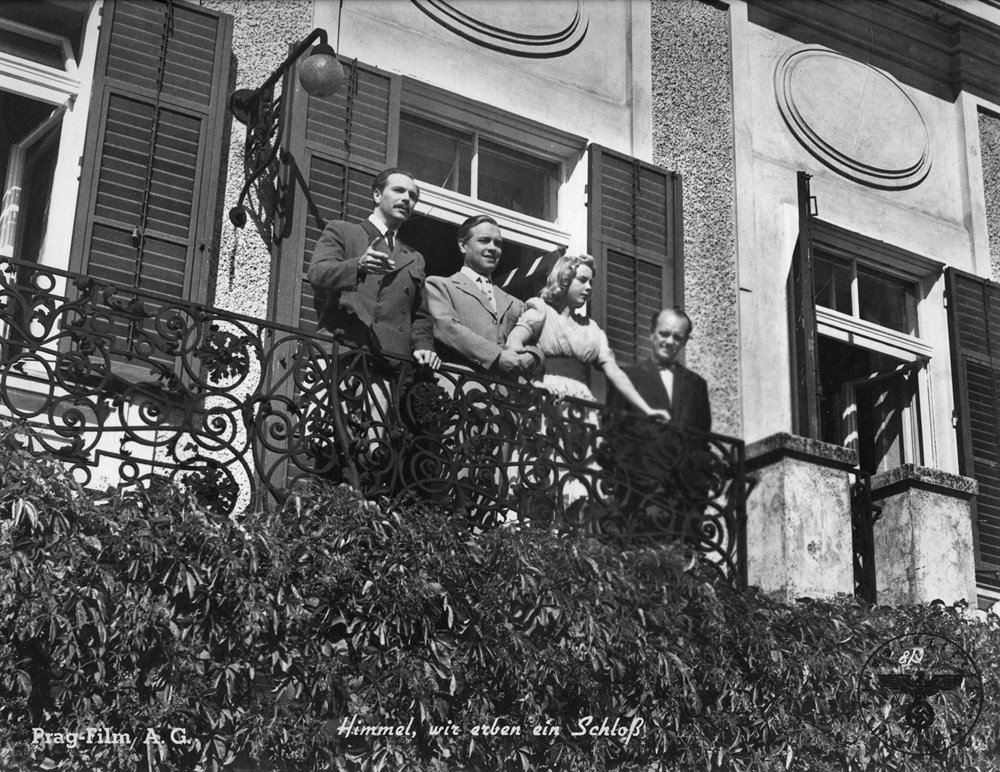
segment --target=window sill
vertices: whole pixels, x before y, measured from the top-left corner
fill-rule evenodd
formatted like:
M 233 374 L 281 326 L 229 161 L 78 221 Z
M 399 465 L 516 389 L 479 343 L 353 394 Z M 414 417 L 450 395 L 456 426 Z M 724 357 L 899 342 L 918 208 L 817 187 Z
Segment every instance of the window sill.
M 873 350 L 908 361 L 931 357 L 934 350 L 932 346 L 919 338 L 873 324 L 825 307 L 816 306 L 817 333 L 855 345 Z
M 526 215 L 518 215 L 509 210 L 417 180 L 422 194 L 415 210 L 418 215 L 432 215 L 438 219 L 456 224 L 460 224 L 473 214 L 486 214 L 496 219 L 506 239 L 547 251 L 569 245 L 569 233 L 546 221 Z

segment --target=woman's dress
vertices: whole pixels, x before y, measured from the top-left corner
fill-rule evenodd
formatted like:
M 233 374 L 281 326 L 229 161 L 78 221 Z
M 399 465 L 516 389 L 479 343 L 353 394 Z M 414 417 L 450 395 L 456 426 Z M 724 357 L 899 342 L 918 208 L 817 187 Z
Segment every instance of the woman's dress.
M 590 388 L 590 365 L 602 367 L 607 363 L 615 361 L 605 333 L 593 320 L 574 314 L 568 317 L 562 315 L 546 302 L 539 298 L 532 298 L 527 303 L 527 307 L 542 314 L 542 321 L 531 325 L 531 339 L 537 339 L 536 344 L 545 357 L 544 374 L 537 383 L 560 397 L 570 396 L 593 401 L 595 398 Z
M 521 323 L 530 328 L 531 337 L 545 357 L 544 374 L 535 383 L 558 397 L 573 397 L 595 402 L 595 397 L 589 386 L 591 365 L 601 366 L 615 360 L 606 335 L 594 321 L 578 315 L 564 316 L 540 298 L 533 298 L 526 303 L 530 309 L 541 313 L 541 319 Z M 565 465 L 559 490 L 563 505 L 570 512 L 589 501 L 600 499 L 600 493 L 587 482 L 600 467 L 594 454 L 598 422 L 597 409 L 563 404 L 561 410 L 563 420 L 555 425 L 542 424 L 541 434 L 547 437 L 550 444 L 544 455 L 547 463 L 554 463 L 557 467 Z

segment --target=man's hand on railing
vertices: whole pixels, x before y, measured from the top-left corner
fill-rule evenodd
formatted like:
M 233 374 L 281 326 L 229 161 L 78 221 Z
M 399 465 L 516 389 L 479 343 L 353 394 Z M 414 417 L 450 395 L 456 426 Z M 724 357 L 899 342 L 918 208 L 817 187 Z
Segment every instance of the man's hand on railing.
M 503 349 L 496 361 L 496 368 L 502 373 L 508 374 L 513 373 L 521 373 L 524 369 L 524 363 L 525 358 L 533 362 L 534 358 L 529 354 L 519 353 L 510 349 Z
M 438 370 L 441 364 L 440 357 L 432 350 L 421 349 L 413 351 L 413 356 L 418 365 L 423 365 L 428 367 L 432 370 Z

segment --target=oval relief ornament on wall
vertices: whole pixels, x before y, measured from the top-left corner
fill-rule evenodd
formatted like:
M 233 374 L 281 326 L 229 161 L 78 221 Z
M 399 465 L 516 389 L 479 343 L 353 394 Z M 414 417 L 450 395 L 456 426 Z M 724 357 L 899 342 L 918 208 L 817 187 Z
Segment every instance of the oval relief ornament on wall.
M 870 187 L 894 190 L 910 189 L 923 181 L 931 167 L 930 145 L 926 124 L 918 107 L 897 81 L 887 73 L 820 46 L 803 46 L 786 53 L 779 61 L 775 71 L 774 86 L 779 109 L 792 134 L 815 157 L 843 176 Z
M 433 20 L 453 33 L 471 42 L 489 49 L 515 56 L 531 58 L 552 58 L 566 55 L 578 47 L 587 34 L 589 23 L 579 1 L 574 5 L 533 3 L 531 13 L 524 13 L 522 6 L 500 2 L 467 2 L 462 4 L 464 11 L 457 7 L 458 3 L 441 0 L 410 0 L 414 5 Z

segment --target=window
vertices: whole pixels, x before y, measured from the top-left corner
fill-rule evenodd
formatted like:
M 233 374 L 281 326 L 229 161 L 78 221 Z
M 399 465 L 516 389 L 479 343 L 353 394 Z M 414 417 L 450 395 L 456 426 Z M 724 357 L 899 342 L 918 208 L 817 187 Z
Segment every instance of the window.
M 795 432 L 857 450 L 861 470 L 872 475 L 906 463 L 933 464 L 926 454 L 933 445 L 922 412 L 930 405 L 927 367 L 933 348 L 919 337 L 918 307 L 924 288 L 938 274 L 939 266 L 928 259 L 838 227 L 813 217 L 803 203 L 810 199 L 800 175 L 800 239 L 790 274 L 790 320 L 792 324 Z
M 524 283 L 518 278 L 533 272 L 537 280 L 539 258 L 569 245 L 569 233 L 558 226 L 559 194 L 562 183 L 583 156 L 586 140 L 410 78 L 402 78 L 398 165 L 415 173 L 421 188 L 420 216 L 406 225 L 402 236 L 426 256 L 430 273 L 450 274 L 462 266 L 456 243 L 457 226 L 472 213 L 486 213 L 499 222 L 504 236 L 503 256 L 495 279 L 500 283 L 516 279 L 515 286 L 527 292 L 537 291 L 537 281 Z
M 817 305 L 899 332 L 911 335 L 917 335 L 917 293 L 915 284 L 866 265 L 854 258 L 841 259 L 817 246 L 814 256 L 815 301 Z
M 413 172 L 420 181 L 522 214 L 545 220 L 554 220 L 553 193 L 557 186 L 558 165 L 488 140 L 479 132 L 460 131 L 405 112 L 401 117 L 400 130 L 399 165 Z
M 49 216 L 58 168 L 72 166 L 75 173 L 75 158 L 80 152 L 80 145 L 70 146 L 63 142 L 68 105 L 77 97 L 79 89 L 77 52 L 81 51 L 83 32 L 90 7 L 86 2 L 67 7 L 49 2 L 12 2 L 0 4 L 0 117 L 0 183 L 2 187 L 2 209 L 0 213 L 0 255 L 33 262 L 43 259 L 46 251 L 65 253 L 65 245 L 53 243 L 49 236 Z M 62 195 L 75 185 L 59 185 Z M 64 199 L 57 203 L 57 209 L 68 202 Z
M 868 265 L 858 257 L 837 255 L 817 244 L 814 250 L 814 289 L 819 334 L 817 352 L 820 376 L 821 439 L 854 448 L 858 452 L 860 468 L 870 473 L 881 472 L 908 462 L 922 463 L 919 414 L 919 373 L 928 359 L 919 340 L 888 334 L 894 332 L 913 337 L 917 332 L 917 284 Z

